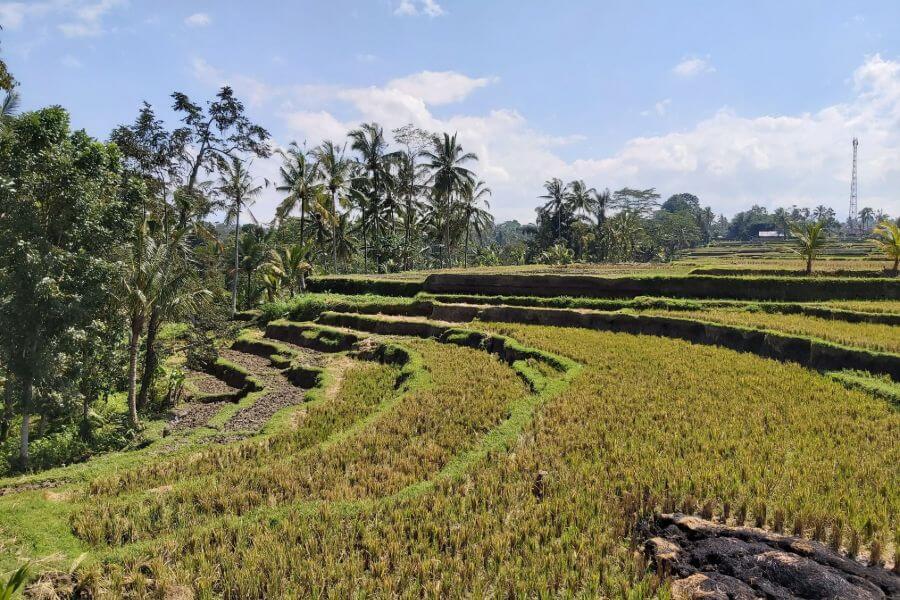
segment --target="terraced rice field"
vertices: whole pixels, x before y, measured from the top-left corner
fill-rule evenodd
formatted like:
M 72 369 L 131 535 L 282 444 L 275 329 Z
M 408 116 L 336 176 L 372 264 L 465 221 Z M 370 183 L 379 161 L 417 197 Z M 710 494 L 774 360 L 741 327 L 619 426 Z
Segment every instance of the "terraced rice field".
M 861 373 L 828 374 L 744 352 L 667 337 L 500 322 L 447 323 L 430 320 L 431 300 L 328 295 L 262 311 L 299 319 L 252 325 L 231 348 L 222 348 L 216 374 L 192 376 L 201 393 L 242 392 L 240 399 L 186 404 L 172 420 L 172 434 L 126 461 L 57 470 L 48 483 L 33 477 L 7 486 L 0 500 L 0 551 L 40 557 L 45 571 L 60 567 L 85 552 L 74 579 L 95 596 L 117 598 L 446 597 L 671 597 L 672 574 L 644 554 L 645 530 L 660 513 L 682 512 L 715 519 L 720 525 L 751 525 L 833 545 L 847 558 L 894 567 L 900 532 L 900 425 L 893 380 Z M 759 311 L 752 302 L 665 306 L 677 300 L 623 308 L 645 314 L 768 329 L 900 355 L 899 326 Z M 816 302 L 856 312 L 891 312 L 896 301 Z M 328 308 L 356 312 L 319 315 Z
M 894 325 L 867 323 L 853 323 L 832 319 L 827 319 L 801 315 L 782 314 L 730 309 L 713 308 L 700 311 L 663 311 L 657 310 L 643 311 L 642 314 L 663 315 L 775 331 L 817 338 L 843 345 L 893 353 L 900 353 L 900 328 Z

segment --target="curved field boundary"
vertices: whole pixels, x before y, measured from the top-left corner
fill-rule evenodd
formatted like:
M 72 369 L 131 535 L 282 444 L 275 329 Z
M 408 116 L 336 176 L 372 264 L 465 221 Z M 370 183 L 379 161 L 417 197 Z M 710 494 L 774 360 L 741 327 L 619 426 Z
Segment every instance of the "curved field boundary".
M 887 375 L 900 382 L 900 356 L 846 347 L 811 338 L 674 317 L 639 315 L 611 312 L 501 306 L 448 305 L 437 303 L 431 318 L 454 322 L 466 322 L 476 319 L 488 321 L 571 327 L 678 338 L 695 343 L 718 346 L 780 360 L 795 362 L 807 367 L 825 371 L 849 369 Z
M 416 297 L 421 299 L 420 308 L 429 301 L 452 304 L 501 305 L 553 308 L 586 309 L 608 311 L 627 309 L 643 310 L 650 309 L 700 311 L 712 308 L 756 309 L 769 313 L 792 314 L 857 323 L 900 325 L 900 314 L 865 312 L 792 302 L 755 302 L 735 300 L 691 300 L 657 297 L 641 297 L 623 300 L 563 297 L 503 296 L 491 296 L 456 294 L 433 294 L 423 293 Z M 390 308 L 376 303 L 369 311 L 396 314 Z M 334 307 L 330 309 L 339 312 L 362 312 Z
M 872 278 L 854 278 L 850 279 L 830 278 L 762 277 L 720 277 L 700 275 L 690 276 L 602 277 L 580 275 L 498 275 L 476 274 L 432 274 L 427 277 L 423 287 L 426 292 L 435 293 L 536 296 L 581 296 L 601 298 L 624 298 L 638 296 L 669 296 L 699 298 L 725 298 L 751 300 L 811 301 L 833 299 L 900 299 L 900 279 Z
M 725 276 L 797 277 L 808 277 L 807 273 L 803 270 L 777 269 L 768 269 L 713 267 L 697 267 L 688 272 L 692 275 Z M 813 272 L 812 277 L 848 277 L 889 278 L 898 275 L 889 269 L 876 270 L 872 269 L 863 270 L 841 269 L 837 270 L 823 271 L 819 273 Z
M 528 385 L 533 392 L 507 405 L 508 416 L 484 434 L 475 446 L 456 455 L 439 471 L 429 478 L 409 485 L 388 496 L 350 501 L 301 500 L 272 508 L 263 507 L 240 516 L 222 515 L 197 524 L 196 528 L 215 528 L 226 522 L 256 518 L 276 519 L 299 515 L 310 516 L 325 508 L 340 513 L 355 514 L 388 504 L 416 497 L 426 493 L 442 481 L 458 479 L 477 463 L 493 453 L 510 447 L 531 421 L 540 406 L 563 391 L 582 369 L 580 364 L 567 358 L 525 346 L 506 336 L 435 324 L 436 330 L 423 326 L 429 323 L 415 322 L 416 329 L 403 329 L 412 337 L 431 338 L 430 331 L 441 331 L 439 342 L 461 345 L 486 351 L 507 362 Z M 404 365 L 397 386 L 402 391 L 377 407 L 373 412 L 344 429 L 335 432 L 314 447 L 319 450 L 325 449 L 357 434 L 383 416 L 410 392 L 428 382 L 430 378 L 419 354 L 405 347 L 389 342 L 368 345 L 358 343 L 367 338 L 359 333 L 376 333 L 381 319 L 367 316 L 327 313 L 339 329 L 316 324 L 282 321 L 270 323 L 271 331 L 282 338 L 297 338 L 306 342 L 312 335 L 343 336 L 353 341 L 353 354 L 365 359 L 376 356 L 385 361 L 398 360 Z M 110 547 L 100 558 L 104 560 L 113 560 L 142 551 L 149 551 L 151 542 L 144 540 L 122 546 Z M 529 360 L 541 362 L 556 372 L 558 376 L 548 376 L 530 364 Z M 343 318 L 352 318 L 358 329 L 349 330 L 350 321 Z M 402 321 L 390 320 L 387 325 L 393 326 Z

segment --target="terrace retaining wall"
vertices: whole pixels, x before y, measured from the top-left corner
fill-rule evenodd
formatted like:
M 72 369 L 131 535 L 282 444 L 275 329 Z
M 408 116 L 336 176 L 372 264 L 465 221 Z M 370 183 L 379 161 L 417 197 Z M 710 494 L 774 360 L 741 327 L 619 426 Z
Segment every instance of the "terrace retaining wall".
M 699 275 L 695 276 L 605 277 L 571 275 L 501 275 L 479 274 L 431 274 L 424 281 L 424 291 L 437 294 L 467 294 L 535 296 L 580 296 L 602 298 L 620 298 L 644 295 L 696 298 L 721 298 L 755 300 L 811 301 L 831 299 L 900 299 L 900 279 L 874 278 L 860 278 L 844 279 L 832 278 L 724 277 Z

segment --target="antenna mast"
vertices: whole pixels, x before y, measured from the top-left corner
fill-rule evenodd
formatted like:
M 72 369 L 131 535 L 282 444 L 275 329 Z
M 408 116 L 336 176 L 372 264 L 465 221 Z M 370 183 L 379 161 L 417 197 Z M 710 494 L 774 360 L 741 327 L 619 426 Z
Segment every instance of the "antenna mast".
M 848 223 L 851 229 L 856 229 L 856 223 L 858 212 L 857 168 L 858 140 L 855 136 L 852 141 L 853 152 L 852 163 L 852 169 Z

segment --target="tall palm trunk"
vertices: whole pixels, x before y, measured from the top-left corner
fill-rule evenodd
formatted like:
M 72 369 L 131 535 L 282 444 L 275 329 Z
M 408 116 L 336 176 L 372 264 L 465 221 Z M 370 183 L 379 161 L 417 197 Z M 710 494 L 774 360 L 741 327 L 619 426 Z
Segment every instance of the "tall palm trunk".
M 24 470 L 28 468 L 29 458 L 30 417 L 33 398 L 33 375 L 29 374 L 22 383 L 22 390 L 20 402 L 20 411 L 22 415 L 19 456 L 20 467 Z
M 411 232 L 411 196 L 407 197 L 406 213 L 404 217 L 405 235 L 405 247 L 404 268 L 408 271 L 411 267 L 410 234 Z
M 337 225 L 336 202 L 336 189 L 331 189 L 331 213 L 333 221 L 332 228 L 332 260 L 334 273 L 337 273 Z
M 300 242 L 301 248 L 304 247 L 305 237 L 305 199 L 301 198 L 300 205 L 301 214 L 300 231 Z
M 236 202 L 235 229 L 235 234 L 234 273 L 232 287 L 232 317 L 234 317 L 237 311 L 237 293 L 239 274 L 239 237 L 240 215 L 240 202 L 239 198 Z
M 139 421 L 136 397 L 138 352 L 140 337 L 143 328 L 144 320 L 144 316 L 140 314 L 133 314 L 131 318 L 131 326 L 129 342 L 129 360 L 128 383 L 128 396 L 129 418 L 132 426 L 139 427 Z
M 466 225 L 465 237 L 464 248 L 464 268 L 467 268 L 468 264 L 467 263 L 468 256 L 469 236 L 469 224 L 467 218 Z
M 14 385 L 11 373 L 7 373 L 7 377 L 4 386 L 4 408 L 2 416 L 0 419 L 0 443 L 5 442 L 8 438 L 11 427 L 14 414 L 13 407 Z
M 155 347 L 155 343 L 161 322 L 161 317 L 159 307 L 153 306 L 148 323 L 147 332 L 145 339 L 145 347 L 144 364 L 140 388 L 137 400 L 137 408 L 142 409 L 147 405 L 150 389 L 152 386 L 158 364 L 158 354 Z

